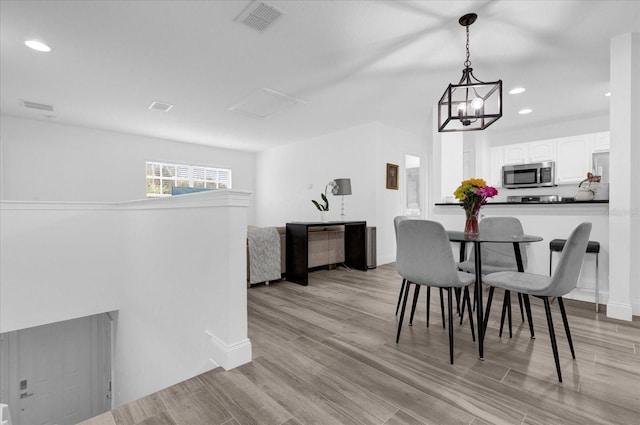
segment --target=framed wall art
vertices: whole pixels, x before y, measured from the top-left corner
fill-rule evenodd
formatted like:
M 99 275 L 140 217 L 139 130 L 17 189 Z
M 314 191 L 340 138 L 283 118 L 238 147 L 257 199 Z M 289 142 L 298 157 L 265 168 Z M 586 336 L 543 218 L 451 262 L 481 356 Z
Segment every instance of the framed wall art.
M 399 175 L 398 177 L 399 166 L 395 164 L 386 163 L 386 188 L 389 189 L 398 190 L 398 185 Z

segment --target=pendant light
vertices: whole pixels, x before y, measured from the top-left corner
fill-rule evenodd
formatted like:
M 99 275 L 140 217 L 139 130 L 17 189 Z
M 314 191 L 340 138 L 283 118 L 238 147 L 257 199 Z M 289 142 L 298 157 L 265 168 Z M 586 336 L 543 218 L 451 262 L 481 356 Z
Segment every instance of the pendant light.
M 478 18 L 474 12 L 463 16 L 459 20 L 459 24 L 466 27 L 466 59 L 462 73 L 462 77 L 458 84 L 449 84 L 438 104 L 438 132 L 464 131 L 483 130 L 493 123 L 502 116 L 502 80 L 491 82 L 483 82 L 474 77 L 471 65 L 469 47 L 469 27 Z

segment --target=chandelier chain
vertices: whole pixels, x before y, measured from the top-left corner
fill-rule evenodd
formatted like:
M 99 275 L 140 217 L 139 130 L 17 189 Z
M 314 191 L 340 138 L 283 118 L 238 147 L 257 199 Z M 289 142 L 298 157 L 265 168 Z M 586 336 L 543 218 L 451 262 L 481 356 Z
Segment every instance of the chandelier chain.
M 471 66 L 470 58 L 469 43 L 469 25 L 466 25 L 466 62 L 465 60 L 464 65 L 467 69 L 468 68 Z

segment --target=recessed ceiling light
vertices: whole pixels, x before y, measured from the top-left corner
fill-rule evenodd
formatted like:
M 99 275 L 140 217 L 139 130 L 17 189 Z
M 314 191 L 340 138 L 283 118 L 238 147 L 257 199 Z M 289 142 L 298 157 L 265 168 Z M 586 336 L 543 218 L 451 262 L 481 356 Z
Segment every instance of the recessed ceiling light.
M 606 92 L 604 96 L 609 97 L 611 96 L 611 92 Z
M 517 87 L 513 89 L 508 93 L 513 94 L 518 94 L 523 93 L 526 89 L 522 87 Z
M 529 108 L 523 108 L 525 109 L 521 109 L 518 113 L 522 115 L 525 115 L 531 113 L 533 110 Z
M 27 40 L 26 42 L 25 40 L 25 45 L 34 50 L 42 52 L 49 52 L 53 49 L 47 45 L 39 41 L 33 40 Z

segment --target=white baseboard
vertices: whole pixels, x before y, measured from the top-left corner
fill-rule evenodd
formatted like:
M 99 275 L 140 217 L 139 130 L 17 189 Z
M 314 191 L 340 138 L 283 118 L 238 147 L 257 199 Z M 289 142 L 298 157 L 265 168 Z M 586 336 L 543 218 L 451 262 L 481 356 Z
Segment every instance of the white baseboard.
M 192 376 L 196 376 L 207 372 L 217 368 L 221 366 L 215 362 L 212 358 L 210 358 L 205 361 L 205 363 L 198 368 Z
M 585 288 L 577 287 L 572 291 L 568 294 L 564 295 L 563 298 L 595 303 L 595 290 L 590 288 Z M 598 296 L 600 305 L 606 304 L 609 297 L 608 291 L 600 291 Z
M 380 256 L 377 259 L 378 266 L 395 262 L 396 260 L 395 256 L 388 257 Z
M 631 304 L 626 304 L 611 302 L 607 303 L 607 317 L 627 321 L 631 321 L 633 316 L 633 312 Z
M 9 413 L 9 409 L 7 404 L 0 404 L 0 425 L 12 425 L 11 418 Z
M 232 344 L 227 344 L 221 340 L 208 330 L 204 332 L 209 336 L 211 359 L 212 362 L 223 367 L 226 371 L 242 365 L 248 363 L 252 360 L 252 348 L 250 340 L 246 339 Z

